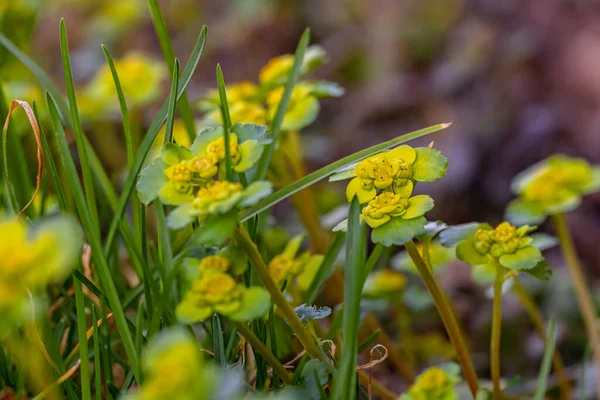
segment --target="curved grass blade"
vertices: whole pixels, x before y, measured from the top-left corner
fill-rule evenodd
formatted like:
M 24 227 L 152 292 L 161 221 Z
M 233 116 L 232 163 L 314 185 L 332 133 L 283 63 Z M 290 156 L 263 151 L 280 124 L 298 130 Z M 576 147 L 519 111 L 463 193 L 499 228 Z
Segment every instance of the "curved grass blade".
M 81 169 L 87 206 L 93 223 L 96 230 L 99 231 L 99 220 L 93 179 L 91 170 L 89 166 L 87 147 L 84 141 L 84 135 L 79 116 L 76 100 L 75 90 L 73 80 L 66 28 L 64 18 L 60 19 L 60 42 L 61 54 L 71 118 Z
M 351 202 L 348 217 L 348 231 L 346 239 L 346 264 L 344 274 L 344 294 L 342 328 L 343 339 L 342 350 L 342 357 L 336 372 L 332 394 L 332 398 L 338 400 L 356 398 L 357 377 L 356 373 L 358 342 L 358 331 L 360 324 L 360 303 L 366 258 L 366 226 L 360 222 L 360 205 L 356 195 Z
M 134 153 L 132 137 L 131 124 L 129 118 L 129 114 L 126 101 L 115 65 L 111 55 L 106 46 L 100 45 L 104 54 L 112 76 L 117 94 L 122 118 L 126 146 L 127 162 L 128 167 L 131 169 L 134 158 Z
M 273 138 L 272 143 L 268 144 L 264 150 L 262 155 L 258 163 L 254 180 L 261 180 L 265 178 L 273 153 L 276 144 L 280 133 L 282 123 L 290 101 L 295 84 L 301 72 L 301 68 L 303 63 L 305 51 L 309 43 L 310 37 L 310 30 L 308 27 L 304 32 L 300 40 L 295 53 L 294 62 L 288 76 L 284 91 L 271 124 L 271 131 Z
M 173 67 L 175 59 L 174 49 L 168 31 L 164 17 L 156 0 L 148 0 L 148 4 L 151 16 L 163 55 L 171 74 L 173 73 Z M 193 113 L 191 106 L 186 94 L 183 90 L 178 104 L 180 114 L 191 141 L 197 136 Z
M 142 167 L 146 157 L 167 116 L 168 103 L 164 103 L 147 132 L 141 144 L 132 167 L 129 172 L 120 198 L 108 232 L 105 244 L 105 253 L 109 251 L 115 238 L 119 223 L 126 209 L 129 198 L 133 192 L 137 177 Z M 189 60 L 179 80 L 179 85 L 177 93 L 178 100 L 189 83 L 194 72 L 197 66 L 205 44 L 207 32 L 207 28 L 203 27 Z
M 548 323 L 548 332 L 544 354 L 539 374 L 536 392 L 534 400 L 543 400 L 547 389 L 548 377 L 551 369 L 553 354 L 555 350 L 555 343 L 556 339 L 555 330 L 555 319 L 553 316 Z
M 231 162 L 231 152 L 229 142 L 229 131 L 231 127 L 231 121 L 226 92 L 222 70 L 219 64 L 217 64 L 216 70 L 219 95 L 220 99 L 222 119 L 223 121 L 223 129 L 225 152 L 226 180 L 232 181 L 233 176 Z
M 173 128 L 175 116 L 175 109 L 177 102 L 177 92 L 179 76 L 179 62 L 176 58 L 174 61 L 174 65 L 171 70 L 172 70 L 172 82 L 171 89 L 168 100 L 167 116 L 166 121 L 166 128 L 164 140 L 164 144 L 171 143 L 173 142 Z
M 87 324 L 85 310 L 85 300 L 81 282 L 74 279 L 73 284 L 75 293 L 75 297 L 77 321 L 77 329 L 79 345 L 79 354 L 80 360 L 88 360 L 89 348 L 87 338 Z M 82 362 L 80 366 L 80 373 L 82 396 L 82 400 L 91 400 L 91 383 L 89 363 L 87 362 Z M 82 266 L 80 261 L 78 268 L 81 270 Z
M 77 209 L 85 232 L 92 251 L 92 256 L 106 293 L 111 308 L 114 314 L 115 321 L 131 366 L 137 378 L 141 376 L 139 366 L 139 362 L 132 337 L 129 331 L 126 317 L 107 262 L 103 254 L 101 240 L 89 211 L 73 159 L 70 156 L 69 148 L 56 104 L 48 92 L 46 98 L 50 117 L 59 147 L 62 166 L 67 173 Z
M 349 165 L 357 162 L 365 158 L 387 149 L 446 128 L 452 124 L 446 123 L 433 126 L 409 133 L 388 141 L 379 144 L 357 152 L 332 163 L 318 170 L 311 173 L 261 200 L 255 205 L 242 212 L 242 221 L 246 221 L 254 216 L 267 209 L 297 192 L 325 178 L 339 170 Z

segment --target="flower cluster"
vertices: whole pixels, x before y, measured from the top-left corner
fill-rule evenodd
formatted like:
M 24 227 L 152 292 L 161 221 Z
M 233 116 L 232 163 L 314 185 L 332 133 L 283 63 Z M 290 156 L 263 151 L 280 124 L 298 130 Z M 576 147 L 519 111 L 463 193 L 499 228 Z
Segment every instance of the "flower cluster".
M 71 218 L 63 217 L 55 218 L 45 221 L 38 226 L 29 228 L 24 221 L 14 218 L 3 217 L 0 221 L 0 271 L 0 318 L 17 321 L 30 314 L 25 314 L 26 309 L 29 305 L 27 291 L 37 292 L 50 282 L 63 280 L 71 271 L 82 245 L 82 235 L 78 226 Z
M 306 290 L 310 285 L 323 259 L 323 255 L 312 255 L 307 251 L 298 256 L 297 254 L 300 248 L 303 239 L 303 235 L 298 235 L 288 242 L 283 252 L 272 258 L 268 265 L 268 270 L 271 277 L 276 283 L 280 285 L 286 280 L 296 278 L 301 289 Z
M 455 364 L 446 364 L 439 367 L 433 367 L 428 369 L 418 376 L 414 384 L 409 388 L 408 393 L 401 395 L 399 400 L 458 400 L 459 396 L 456 387 L 460 381 L 459 374 L 460 368 Z
M 447 168 L 447 159 L 437 150 L 430 148 L 413 148 L 404 144 L 397 148 L 377 154 L 359 162 L 353 168 L 342 171 L 332 176 L 330 181 L 352 178 L 347 187 L 346 194 L 349 202 L 356 195 L 361 204 L 366 204 L 362 210 L 362 219 L 373 229 L 372 240 L 377 243 L 381 243 L 387 246 L 394 244 L 402 244 L 410 240 L 416 235 L 422 232 L 426 221 L 423 215 L 433 208 L 433 201 L 428 195 L 418 195 L 411 198 L 416 182 L 432 182 L 444 176 Z
M 223 314 L 236 321 L 245 321 L 262 316 L 268 309 L 270 305 L 270 297 L 267 291 L 261 287 L 249 287 L 237 282 L 235 276 L 244 270 L 246 265 L 245 260 L 237 260 L 229 258 L 223 253 L 206 257 L 197 263 L 188 261 L 188 268 L 190 264 L 197 265 L 196 276 L 192 281 L 190 287 L 183 300 L 177 308 L 177 315 L 182 322 L 191 323 L 205 320 L 215 313 Z
M 390 296 L 397 297 L 399 292 L 401 292 L 404 288 L 406 284 L 406 278 L 402 273 L 388 269 L 383 269 L 370 273 L 365 282 L 363 289 L 363 295 L 370 297 L 388 297 Z
M 582 195 L 600 191 L 600 167 L 590 165 L 585 159 L 567 157 L 563 155 L 554 155 L 522 172 L 515 177 L 512 185 L 513 191 L 520 197 L 509 204 L 507 211 L 507 218 L 514 223 L 523 224 L 535 224 L 543 222 L 548 215 L 571 211 L 580 204 Z
M 139 53 L 131 53 L 114 62 L 119 78 L 123 92 L 129 106 L 135 108 L 143 107 L 156 101 L 161 92 L 161 85 L 168 76 L 166 67 L 163 62 Z M 115 110 L 118 106 L 116 90 L 111 71 L 107 63 L 103 65 L 78 97 L 78 101 L 82 115 L 93 118 L 106 112 Z
M 205 399 L 212 398 L 216 390 L 217 371 L 205 365 L 204 359 L 200 353 L 193 338 L 180 328 L 173 328 L 163 332 L 152 340 L 144 357 L 144 364 L 145 380 L 137 392 L 128 394 L 126 400 L 155 400 L 167 398 L 190 399 Z
M 226 94 L 232 123 L 240 122 L 257 124 L 270 126 L 282 96 L 286 79 L 294 63 L 294 55 L 288 54 L 273 59 L 259 71 L 259 84 L 247 81 L 226 86 Z M 344 90 L 334 83 L 322 81 L 299 81 L 294 88 L 281 127 L 282 131 L 300 130 L 315 121 L 320 108 L 318 98 L 342 96 Z M 213 90 L 205 97 L 200 100 L 198 105 L 201 110 L 206 112 L 204 121 L 206 125 L 222 125 L 219 94 L 217 90 Z M 307 73 L 325 62 L 325 52 L 318 46 L 310 46 L 305 53 L 301 73 Z
M 216 179 L 224 174 L 226 154 L 223 128 L 205 128 L 188 148 L 170 142 L 162 148 L 161 157 L 142 170 L 137 187 L 140 198 L 144 204 L 148 204 L 157 198 L 164 204 L 178 206 L 169 217 L 169 226 L 174 229 L 183 227 L 191 223 L 193 219 L 198 218 L 203 222 L 212 215 L 221 215 L 253 204 L 271 191 L 271 183 L 264 181 L 257 181 L 245 187 L 239 183 Z M 232 169 L 239 173 L 249 170 L 258 161 L 266 144 L 272 142 L 264 126 L 235 124 L 229 135 L 229 150 Z

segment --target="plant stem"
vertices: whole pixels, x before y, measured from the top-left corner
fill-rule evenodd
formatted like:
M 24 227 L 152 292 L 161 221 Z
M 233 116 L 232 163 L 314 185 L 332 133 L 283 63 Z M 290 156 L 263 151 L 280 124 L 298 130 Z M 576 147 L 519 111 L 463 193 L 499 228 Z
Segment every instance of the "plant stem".
M 505 267 L 496 262 L 497 272 L 493 287 L 494 291 L 492 322 L 492 328 L 490 349 L 491 359 L 491 375 L 493 384 L 494 396 L 495 400 L 502 400 L 502 392 L 500 380 L 501 379 L 500 368 L 500 347 L 501 333 L 502 311 L 502 289 L 504 278 Z
M 591 293 L 587 286 L 577 254 L 574 246 L 573 241 L 568 229 L 566 219 L 564 212 L 551 216 L 553 224 L 560 242 L 562 252 L 573 281 L 573 287 L 579 306 L 583 318 L 586 331 L 591 343 L 592 352 L 596 368 L 596 386 L 597 398 L 600 398 L 600 333 L 598 329 L 596 312 Z
M 270 276 L 266 265 L 258 249 L 241 224 L 236 231 L 235 236 L 238 242 L 246 251 L 254 267 L 256 272 L 264 286 L 270 293 L 273 300 L 278 307 L 285 320 L 286 320 L 311 358 L 317 358 L 326 363 L 330 363 L 325 356 L 324 360 L 322 354 L 319 350 L 311 335 L 300 320 L 294 310 L 284 296 L 280 289 Z
M 458 358 L 463 374 L 464 378 L 467 382 L 474 399 L 480 386 L 467 347 L 456 318 L 449 303 L 435 279 L 431 271 L 425 263 L 413 241 L 412 240 L 404 244 L 409 255 L 415 264 L 425 285 L 430 293 L 452 343 L 456 349 Z
M 545 343 L 547 342 L 547 335 L 542 315 L 531 295 L 527 291 L 517 276 L 513 277 L 513 290 L 518 297 L 523 307 L 527 313 L 535 329 Z M 559 378 L 560 384 L 560 398 L 566 400 L 572 400 L 570 380 L 566 372 L 562 358 L 556 350 L 553 356 L 553 363 L 554 369 Z
M 293 380 L 293 376 L 285 368 L 280 362 L 258 337 L 243 322 L 237 322 L 236 325 L 237 329 L 252 346 L 254 350 L 258 352 L 273 369 L 282 379 L 287 384 L 291 384 Z
M 388 389 L 375 379 L 372 379 L 372 377 L 364 371 L 358 371 L 358 376 L 359 380 L 364 384 L 366 384 L 372 388 L 374 393 L 378 395 L 380 399 L 387 400 L 394 400 L 399 397 Z

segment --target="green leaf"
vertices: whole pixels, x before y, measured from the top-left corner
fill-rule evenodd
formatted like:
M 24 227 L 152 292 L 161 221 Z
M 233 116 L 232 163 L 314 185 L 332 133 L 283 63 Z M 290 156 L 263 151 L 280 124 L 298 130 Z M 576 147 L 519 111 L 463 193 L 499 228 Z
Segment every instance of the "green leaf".
M 371 238 L 374 243 L 380 243 L 385 246 L 398 245 L 404 244 L 423 232 L 424 227 L 427 222 L 423 216 L 411 219 L 394 218 L 380 227 L 373 229 Z
M 444 247 L 455 247 L 462 241 L 463 241 L 469 237 L 474 235 L 476 231 L 481 227 L 481 223 L 477 222 L 469 223 L 451 226 L 444 230 L 440 234 L 440 241 Z
M 175 230 L 180 229 L 190 224 L 194 220 L 193 211 L 193 207 L 191 203 L 186 203 L 177 207 L 170 213 L 168 217 L 167 222 L 168 227 Z
M 477 265 L 487 264 L 490 260 L 486 255 L 483 255 L 476 250 L 474 246 L 474 238 L 470 238 L 459 243 L 456 249 L 457 258 L 464 262 L 474 266 Z
M 426 241 L 430 241 L 439 234 L 443 231 L 449 227 L 443 221 L 437 220 L 439 221 L 429 221 L 424 227 L 424 233 L 417 235 L 417 239 L 421 242 Z
M 541 251 L 557 246 L 559 242 L 557 238 L 553 236 L 547 234 L 541 233 L 536 233 L 528 236 L 533 240 L 528 244 L 537 248 Z
M 360 205 L 357 197 L 353 197 L 348 215 L 348 231 L 346 245 L 346 259 L 344 275 L 344 292 L 342 329 L 343 337 L 342 356 L 336 371 L 332 393 L 332 399 L 356 399 L 356 375 L 358 340 L 358 332 L 360 325 L 360 302 L 364 277 L 364 270 L 366 259 L 366 237 L 365 226 L 360 220 Z
M 173 143 L 168 142 L 164 145 L 161 151 L 161 157 L 163 161 L 166 165 L 171 166 L 175 165 L 184 160 L 188 160 L 194 157 L 194 153 L 187 148 L 183 146 Z
M 315 97 L 307 95 L 293 101 L 287 109 L 280 129 L 284 131 L 296 130 L 300 130 L 312 124 L 316 119 L 320 110 L 320 105 L 318 101 Z
M 240 207 L 247 207 L 255 204 L 262 199 L 272 193 L 272 183 L 269 181 L 255 181 L 249 185 L 243 190 L 242 195 L 242 199 L 240 202 Z
M 405 213 L 402 217 L 404 219 L 411 219 L 423 216 L 427 212 L 434 208 L 434 202 L 432 198 L 426 195 L 418 195 L 408 199 L 409 205 Z
M 413 132 L 357 152 L 332 163 L 316 171 L 311 173 L 265 198 L 249 209 L 242 212 L 242 221 L 246 221 L 256 215 L 301 190 L 329 176 L 342 169 L 363 159 L 387 149 L 416 138 L 424 136 L 443 129 L 447 128 L 450 124 L 441 124 Z
M 505 214 L 506 220 L 517 226 L 522 225 L 538 225 L 542 223 L 546 220 L 547 216 L 545 213 L 538 209 L 533 205 L 527 203 L 520 199 L 512 200 L 507 207 Z
M 248 124 L 237 123 L 231 127 L 231 133 L 235 133 L 237 135 L 239 144 L 249 140 L 255 140 L 259 143 L 264 145 L 269 144 L 273 141 L 268 132 L 267 127 L 262 125 Z
M 229 135 L 231 126 L 231 120 L 225 87 L 224 79 L 220 65 L 217 63 L 216 71 L 221 113 L 223 124 L 223 133 L 225 153 L 225 168 L 226 178 L 228 181 L 232 181 L 233 177 L 230 143 L 230 139 Z
M 190 148 L 193 153 L 198 155 L 202 155 L 206 154 L 207 146 L 212 142 L 217 140 L 223 136 L 223 128 L 220 126 L 216 127 L 211 127 L 203 129 L 198 135 L 195 139 Z
M 412 164 L 413 178 L 418 181 L 425 182 L 432 182 L 444 176 L 448 165 L 448 160 L 439 150 L 426 147 L 415 148 L 417 155 L 415 162 Z
M 545 260 L 541 260 L 532 268 L 524 270 L 522 271 L 536 278 L 544 281 L 549 280 L 552 276 L 553 272 L 551 268 L 550 268 Z
M 248 321 L 264 316 L 268 311 L 271 305 L 271 299 L 268 291 L 262 287 L 257 286 L 253 286 L 244 291 L 241 303 L 241 307 L 235 312 L 228 315 L 232 320 L 241 322 Z
M 136 186 L 140 200 L 143 204 L 147 205 L 157 198 L 160 191 L 163 186 L 169 181 L 164 172 L 167 166 L 161 158 L 155 160 L 141 171 L 140 178 Z
M 546 340 L 546 345 L 538 379 L 537 387 L 534 400 L 543 400 L 547 389 L 548 377 L 551 369 L 553 356 L 555 349 L 556 336 L 555 331 L 555 320 L 553 316 L 548 323 L 548 334 Z
M 220 367 L 225 367 L 227 364 L 228 358 L 225 353 L 225 347 L 223 338 L 224 334 L 222 328 L 219 316 L 218 314 L 214 314 L 211 321 L 213 345 L 213 350 L 215 357 L 215 364 Z
M 584 189 L 583 189 L 585 194 L 589 194 L 594 193 L 600 191 L 600 166 L 593 166 L 592 169 L 592 180 L 586 185 Z
M 172 78 L 171 79 L 171 88 L 168 100 L 168 104 L 166 122 L 165 132 L 164 139 L 164 144 L 168 144 L 173 142 L 173 128 L 175 117 L 175 109 L 177 102 L 177 92 L 179 76 L 179 61 L 175 58 L 173 62 L 174 65 L 171 71 Z M 168 163 L 167 159 L 164 161 Z
M 514 254 L 506 254 L 502 255 L 499 259 L 500 264 L 510 269 L 517 270 L 526 270 L 535 267 L 538 262 L 542 260 L 542 256 L 540 250 L 532 246 L 527 246 L 517 250 Z
M 309 94 L 313 96 L 318 98 L 337 97 L 343 96 L 345 91 L 343 87 L 334 82 L 326 81 L 304 81 L 297 86 L 303 86 L 309 88 Z
M 195 230 L 191 240 L 192 240 L 195 245 L 203 245 L 222 246 L 232 237 L 238 222 L 239 214 L 236 208 L 225 214 L 212 215 L 207 218 L 200 228 Z

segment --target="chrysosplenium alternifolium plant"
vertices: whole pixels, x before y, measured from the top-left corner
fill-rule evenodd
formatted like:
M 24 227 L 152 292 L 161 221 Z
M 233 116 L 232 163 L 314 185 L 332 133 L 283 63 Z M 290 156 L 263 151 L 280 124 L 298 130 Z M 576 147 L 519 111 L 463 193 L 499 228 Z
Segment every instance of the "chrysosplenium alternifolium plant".
M 394 149 L 377 154 L 357 163 L 353 168 L 339 173 L 331 177 L 330 181 L 352 178 L 345 191 L 349 202 L 356 195 L 363 206 L 361 217 L 373 230 L 371 238 L 374 242 L 389 246 L 394 244 L 401 245 L 423 232 L 426 221 L 424 214 L 432 209 L 434 204 L 433 199 L 426 195 L 411 196 L 417 182 L 433 182 L 445 175 L 448 161 L 438 150 L 426 147 L 412 148 L 406 144 Z
M 399 400 L 459 400 L 459 394 L 455 386 L 460 382 L 460 368 L 455 364 L 445 364 L 438 367 L 433 367 L 429 368 L 419 375 L 413 385 L 409 388 L 408 392 L 400 396 Z
M 512 188 L 519 198 L 511 202 L 507 209 L 507 218 L 514 223 L 523 224 L 538 224 L 542 222 L 550 215 L 571 211 L 579 206 L 582 196 L 588 194 L 600 191 L 600 167 L 590 165 L 586 160 L 579 158 L 573 158 L 562 155 L 553 155 L 517 175 L 513 181 Z
M 0 217 L 0 276 L 0 317 L 1 321 L 16 322 L 31 318 L 31 310 L 27 292 L 29 291 L 35 296 L 49 283 L 65 279 L 70 273 L 75 264 L 76 257 L 82 246 L 82 235 L 80 229 L 73 219 L 65 217 L 55 217 L 44 221 L 32 227 L 28 227 L 24 221 L 13 217 Z

